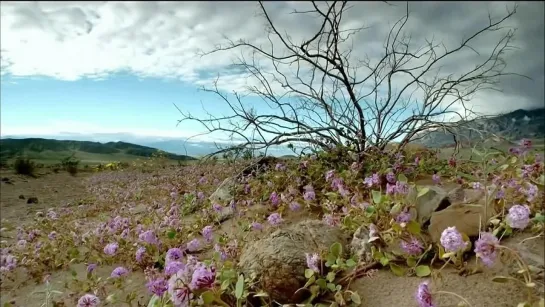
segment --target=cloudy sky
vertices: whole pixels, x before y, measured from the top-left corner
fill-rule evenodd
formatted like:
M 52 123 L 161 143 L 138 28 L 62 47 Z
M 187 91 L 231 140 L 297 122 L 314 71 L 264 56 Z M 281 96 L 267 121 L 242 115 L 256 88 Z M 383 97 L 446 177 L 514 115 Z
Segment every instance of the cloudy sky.
M 202 57 L 197 54 L 200 49 L 206 51 L 224 42 L 224 36 L 234 40 L 243 39 L 260 44 L 266 41 L 263 18 L 260 14 L 257 2 L 67 2 L 1 2 L 1 135 L 56 135 L 68 132 L 89 135 L 96 133 L 126 133 L 155 138 L 186 137 L 202 131 L 201 127 L 188 123 L 175 127 L 180 115 L 172 103 L 197 115 L 203 115 L 202 106 L 214 114 L 227 114 L 230 109 L 215 96 L 198 91 L 199 87 L 209 85 L 219 74 L 221 90 L 237 90 L 249 82 L 241 72 L 229 68 L 238 51 L 224 52 Z M 503 92 L 487 92 L 476 97 L 471 103 L 476 110 L 490 114 L 522 108 L 544 107 L 544 2 L 519 2 L 517 13 L 504 24 L 517 29 L 514 44 L 517 48 L 504 55 L 508 70 L 531 78 L 507 77 L 499 85 Z M 453 46 L 487 24 L 489 12 L 492 18 L 500 18 L 513 3 L 505 2 L 410 2 L 410 16 L 405 30 L 411 35 L 415 44 L 422 43 L 426 38 L 444 42 L 445 46 Z M 368 55 L 371 60 L 380 57 L 381 48 L 390 27 L 404 14 L 404 3 L 354 2 L 344 18 L 345 27 L 366 26 L 365 30 L 353 36 L 354 55 Z M 295 9 L 304 10 L 311 7 L 307 2 L 265 2 L 270 18 L 296 41 L 311 37 L 319 25 L 318 19 L 290 13 Z M 444 63 L 443 73 L 457 73 L 475 66 L 475 52 L 468 50 Z M 498 31 L 482 37 L 471 46 L 482 54 L 489 53 L 503 32 Z M 250 96 L 245 100 L 258 106 L 258 99 Z

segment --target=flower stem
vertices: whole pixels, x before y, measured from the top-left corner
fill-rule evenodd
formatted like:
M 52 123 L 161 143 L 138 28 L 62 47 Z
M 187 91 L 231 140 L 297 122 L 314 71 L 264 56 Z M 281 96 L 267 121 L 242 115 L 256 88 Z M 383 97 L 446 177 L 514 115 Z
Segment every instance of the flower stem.
M 449 294 L 454 296 L 460 299 L 466 304 L 471 307 L 472 305 L 463 297 L 455 293 L 446 291 L 436 291 L 435 294 Z

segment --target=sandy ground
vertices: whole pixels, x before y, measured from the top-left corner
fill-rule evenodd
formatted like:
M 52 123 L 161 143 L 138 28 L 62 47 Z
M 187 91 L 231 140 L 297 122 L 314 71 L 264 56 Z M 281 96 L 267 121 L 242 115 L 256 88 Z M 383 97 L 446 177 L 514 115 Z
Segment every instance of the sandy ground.
M 1 182 L 0 209 L 3 227 L 12 227 L 29 222 L 37 211 L 42 211 L 68 203 L 77 202 L 87 197 L 84 180 L 90 174 L 83 174 L 73 177 L 65 173 L 44 175 L 38 178 L 25 178 L 6 171 L 0 173 L 1 178 L 8 178 L 11 183 Z M 475 307 L 515 306 L 525 300 L 525 291 L 520 285 L 512 283 L 499 284 L 491 282 L 491 278 L 498 275 L 507 275 L 506 267 L 500 264 L 489 270 L 466 277 L 460 276 L 451 269 L 444 269 L 443 279 L 432 283 L 433 290 L 454 292 L 464 297 Z M 418 284 L 424 280 L 417 277 L 397 277 L 388 270 L 380 270 L 371 276 L 362 278 L 353 282 L 351 288 L 358 291 L 362 299 L 362 306 L 373 307 L 399 306 L 417 307 L 414 297 Z M 23 283 L 25 278 L 23 272 L 19 272 L 20 277 L 16 282 L 3 289 L 0 301 L 2 305 L 6 302 L 15 302 L 14 306 L 40 306 L 43 302 L 43 294 L 38 292 L 46 290 L 44 284 Z M 144 286 L 145 282 L 142 272 L 133 272 L 130 277 L 130 289 L 138 290 L 140 302 L 145 301 L 149 296 Z M 63 271 L 52 273 L 52 288 L 59 291 L 64 291 L 64 283 L 72 278 L 69 272 Z M 541 238 L 525 243 L 524 247 L 539 257 L 544 257 L 543 252 L 545 248 L 544 240 Z M 437 296 L 439 307 L 458 306 L 460 300 L 451 295 L 443 294 Z M 218 232 L 232 232 L 238 229 L 237 220 L 231 219 L 222 224 Z M 291 223 L 308 217 L 309 213 L 297 212 L 285 216 L 286 222 Z M 254 240 L 273 230 L 268 229 L 260 234 L 249 233 L 242 241 Z M 255 205 L 246 216 L 266 213 L 266 209 Z M 85 265 L 79 264 L 72 267 L 80 276 L 85 276 Z M 108 275 L 114 266 L 102 266 L 99 271 L 99 275 Z M 39 204 L 27 204 L 27 200 L 31 195 L 39 199 Z M 520 241 L 523 237 L 510 239 L 514 244 L 516 240 Z M 20 199 L 18 195 L 23 195 L 26 199 Z M 1 238 L 4 240 L 12 238 Z

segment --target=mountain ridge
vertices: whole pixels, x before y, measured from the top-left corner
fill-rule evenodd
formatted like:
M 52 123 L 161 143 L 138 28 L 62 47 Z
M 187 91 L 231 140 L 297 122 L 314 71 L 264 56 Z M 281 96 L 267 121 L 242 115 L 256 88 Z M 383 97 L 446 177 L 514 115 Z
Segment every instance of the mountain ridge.
M 155 148 L 121 141 L 113 142 L 75 141 L 77 140 L 62 140 L 42 138 L 2 138 L 0 141 L 0 157 L 3 159 L 9 159 L 19 155 L 23 155 L 29 153 L 40 153 L 45 151 L 56 152 L 72 152 L 77 151 L 85 153 L 104 155 L 121 154 L 137 157 L 150 157 L 154 154 L 160 152 L 165 152 L 168 159 L 175 160 L 192 160 L 196 159 L 187 155 L 181 155 L 168 152 Z

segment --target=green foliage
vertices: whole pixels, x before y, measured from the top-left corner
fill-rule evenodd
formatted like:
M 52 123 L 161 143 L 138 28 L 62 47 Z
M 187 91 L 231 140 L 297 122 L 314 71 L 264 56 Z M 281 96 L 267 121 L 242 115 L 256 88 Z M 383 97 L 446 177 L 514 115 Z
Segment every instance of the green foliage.
M 61 167 L 70 174 L 72 175 L 76 175 L 78 171 L 78 166 L 80 162 L 80 160 L 75 157 L 75 153 L 74 152 L 71 156 L 63 158 L 61 161 Z
M 17 175 L 18 174 L 30 176 L 34 176 L 34 172 L 36 168 L 36 167 L 35 163 L 31 160 L 20 156 L 21 157 L 17 157 L 14 163 L 14 169 Z

